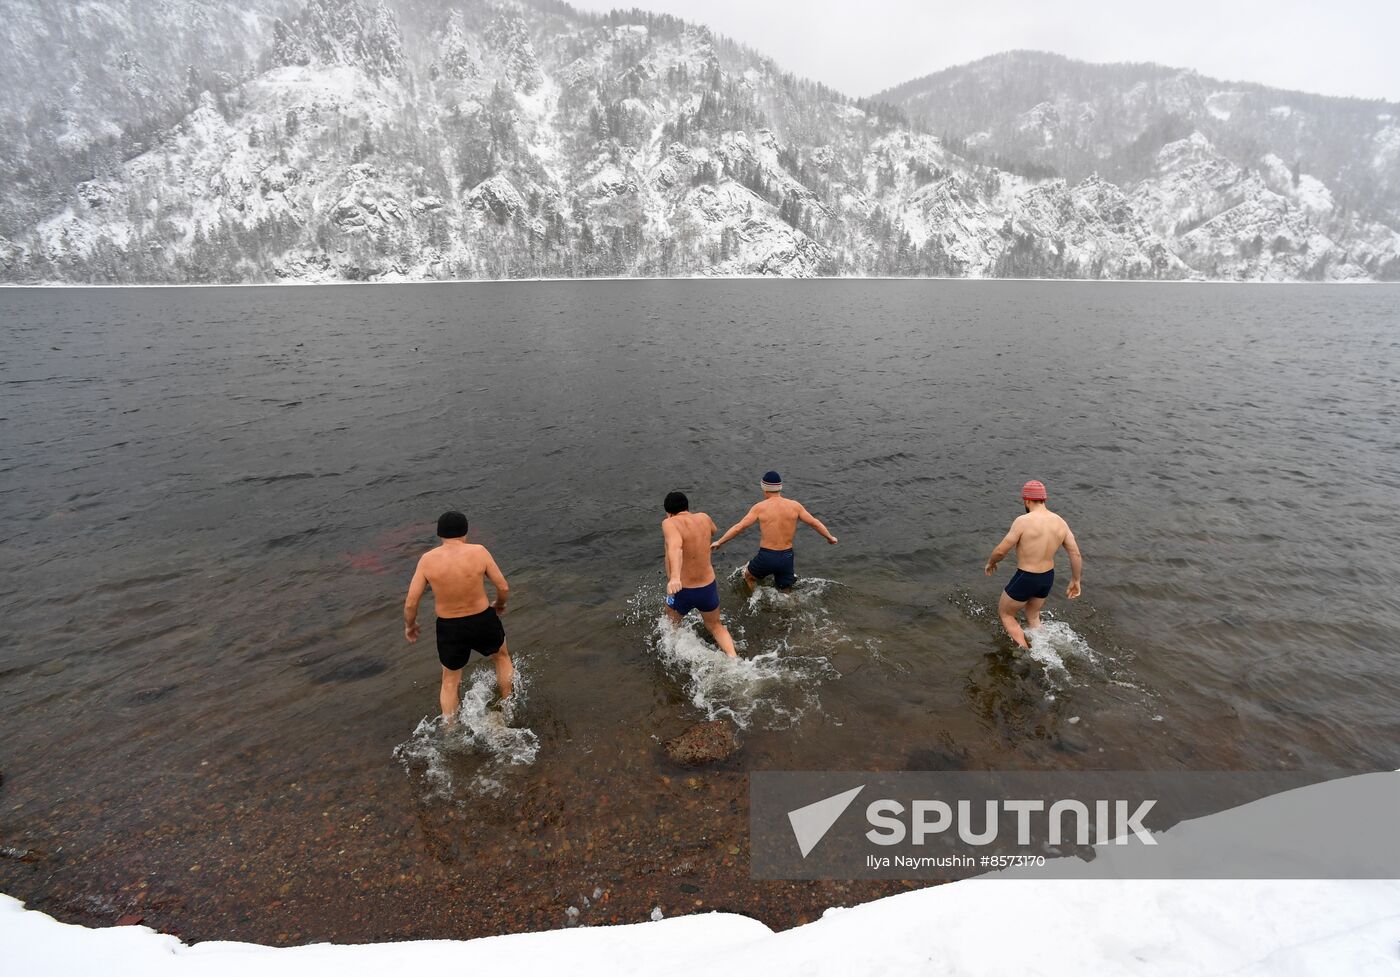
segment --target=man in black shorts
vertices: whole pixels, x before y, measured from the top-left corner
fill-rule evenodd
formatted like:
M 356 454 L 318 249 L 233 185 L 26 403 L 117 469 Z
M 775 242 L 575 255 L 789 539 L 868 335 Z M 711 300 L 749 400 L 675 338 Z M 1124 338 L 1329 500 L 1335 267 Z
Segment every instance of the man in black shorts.
M 431 586 L 435 599 L 437 644 L 442 670 L 440 702 L 443 717 L 448 724 L 455 720 L 459 706 L 461 673 L 472 652 L 493 659 L 503 707 L 512 692 L 513 668 L 499 616 L 505 612 L 509 589 L 506 579 L 485 547 L 467 542 L 468 521 L 461 512 L 450 511 L 439 517 L 437 532 L 442 544 L 421 556 L 407 595 L 404 611 L 405 635 L 410 644 L 418 640 L 417 611 L 426 586 Z M 497 594 L 494 606 L 488 602 L 484 580 L 489 579 Z
M 1034 631 L 1041 626 L 1040 611 L 1053 588 L 1055 555 L 1063 547 L 1069 556 L 1071 577 L 1065 596 L 1077 600 L 1082 590 L 1082 556 L 1073 533 L 1064 519 L 1048 509 L 1046 486 L 1037 479 L 1025 483 L 1022 490 L 1022 499 L 1025 512 L 1014 521 L 1009 532 L 995 548 L 985 566 L 985 572 L 989 577 L 1012 549 L 1016 549 L 1018 569 L 1005 587 L 999 601 L 998 614 L 1009 636 L 1022 650 L 1029 647 L 1026 631 Z M 1027 617 L 1024 631 L 1016 617 L 1023 608 Z

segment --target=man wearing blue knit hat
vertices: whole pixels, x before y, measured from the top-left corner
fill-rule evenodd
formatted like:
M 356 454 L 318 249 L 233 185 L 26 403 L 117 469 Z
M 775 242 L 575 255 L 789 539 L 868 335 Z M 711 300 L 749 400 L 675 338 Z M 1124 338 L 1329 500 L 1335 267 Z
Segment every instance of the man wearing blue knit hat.
M 760 527 L 760 550 L 744 569 L 745 581 L 751 592 L 759 581 L 771 576 L 778 590 L 789 591 L 796 581 L 793 545 L 798 521 L 811 526 L 831 544 L 835 545 L 838 541 L 819 520 L 814 517 L 799 502 L 784 497 L 781 477 L 777 471 L 768 471 L 762 478 L 763 500 L 755 504 L 745 516 L 711 546 L 713 551 L 757 522 Z

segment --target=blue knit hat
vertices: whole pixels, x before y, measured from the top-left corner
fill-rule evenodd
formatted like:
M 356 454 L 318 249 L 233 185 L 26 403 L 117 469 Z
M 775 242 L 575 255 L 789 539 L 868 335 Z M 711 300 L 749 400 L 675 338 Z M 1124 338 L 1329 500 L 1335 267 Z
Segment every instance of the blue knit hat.
M 778 472 L 771 470 L 766 472 L 762 479 L 762 486 L 765 491 L 781 491 L 782 487 L 782 478 Z

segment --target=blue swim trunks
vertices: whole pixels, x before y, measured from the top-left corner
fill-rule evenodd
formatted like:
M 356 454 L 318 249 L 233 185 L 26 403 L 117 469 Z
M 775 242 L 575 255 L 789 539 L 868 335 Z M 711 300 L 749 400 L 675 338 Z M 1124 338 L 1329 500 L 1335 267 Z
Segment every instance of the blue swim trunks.
M 666 606 L 684 618 L 692 609 L 705 613 L 717 610 L 720 600 L 717 579 L 704 586 L 691 588 L 683 588 L 676 593 L 667 597 Z
M 1053 569 L 1040 573 L 1033 573 L 1018 569 L 1005 587 L 1005 592 L 1012 600 L 1023 603 L 1033 599 L 1042 599 L 1049 596 L 1053 588 L 1054 573 Z
M 774 550 L 761 548 L 747 566 L 748 574 L 760 581 L 769 576 L 774 577 L 776 587 L 781 590 L 788 590 L 795 584 L 796 578 L 794 566 L 794 550 L 790 548 L 785 550 Z

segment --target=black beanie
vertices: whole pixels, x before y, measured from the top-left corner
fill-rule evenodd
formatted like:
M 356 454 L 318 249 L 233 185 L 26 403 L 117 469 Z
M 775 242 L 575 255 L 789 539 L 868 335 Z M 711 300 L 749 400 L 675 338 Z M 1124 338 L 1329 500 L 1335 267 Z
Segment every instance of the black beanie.
M 461 538 L 466 536 L 468 531 L 468 520 L 463 513 L 456 511 L 449 511 L 442 514 L 439 518 L 437 526 L 437 535 L 442 538 Z

